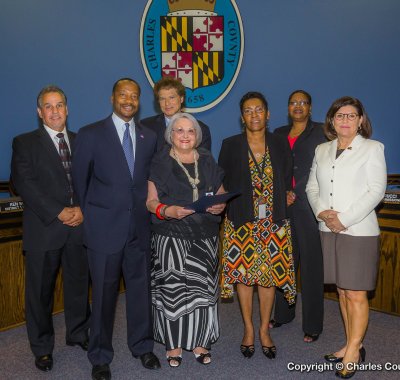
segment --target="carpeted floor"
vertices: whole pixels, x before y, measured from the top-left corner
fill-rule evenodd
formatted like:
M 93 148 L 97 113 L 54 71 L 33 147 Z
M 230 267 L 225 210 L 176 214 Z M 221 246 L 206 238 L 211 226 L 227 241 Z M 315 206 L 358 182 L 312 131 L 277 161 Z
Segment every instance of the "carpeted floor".
M 273 330 L 271 334 L 278 349 L 278 357 L 274 360 L 269 360 L 262 354 L 259 342 L 256 340 L 256 352 L 252 359 L 244 359 L 239 350 L 242 333 L 241 317 L 237 301 L 220 305 L 221 337 L 212 349 L 212 365 L 204 366 L 196 362 L 192 353 L 184 352 L 182 365 L 176 369 L 169 368 L 165 359 L 165 349 L 159 344 L 155 344 L 155 352 L 161 360 L 163 369 L 156 371 L 145 370 L 137 359 L 132 358 L 126 344 L 125 295 L 119 297 L 114 334 L 115 357 L 111 365 L 112 380 L 145 379 L 224 379 L 228 380 L 239 379 L 283 379 L 312 378 L 335 379 L 334 373 L 324 365 L 323 355 L 339 348 L 343 342 L 343 331 L 337 302 L 325 300 L 325 320 L 324 331 L 317 342 L 310 344 L 302 343 L 303 334 L 301 330 L 300 296 L 297 308 L 298 317 L 292 323 Z M 29 348 L 25 326 L 0 333 L 0 380 L 50 380 L 55 379 L 72 380 L 91 379 L 91 366 L 84 352 L 79 348 L 66 346 L 64 340 L 65 327 L 62 313 L 54 317 L 56 335 L 56 346 L 53 354 L 54 360 L 54 369 L 48 373 L 41 372 L 35 368 L 33 356 Z M 380 370 L 358 371 L 354 379 L 400 379 L 400 318 L 376 312 L 371 312 L 369 328 L 364 344 L 367 352 L 366 363 L 370 368 L 384 368 Z M 293 367 L 299 368 L 302 365 L 312 369 L 307 373 L 289 369 Z M 258 313 L 258 303 L 255 298 L 255 312 Z M 397 370 L 385 370 L 385 365 Z

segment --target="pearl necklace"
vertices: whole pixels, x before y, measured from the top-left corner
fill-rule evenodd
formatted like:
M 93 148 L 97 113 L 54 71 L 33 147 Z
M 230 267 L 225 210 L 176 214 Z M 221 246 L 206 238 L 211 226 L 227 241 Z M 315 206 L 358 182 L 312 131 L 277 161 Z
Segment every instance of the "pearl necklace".
M 193 152 L 194 154 L 195 174 L 195 178 L 191 177 L 188 171 L 182 163 L 177 153 L 173 147 L 171 151 L 172 152 L 172 156 L 177 162 L 184 172 L 193 190 L 193 201 L 194 201 L 198 200 L 199 196 L 198 192 L 198 188 L 197 186 L 200 182 L 199 178 L 198 165 L 197 153 L 195 148 Z

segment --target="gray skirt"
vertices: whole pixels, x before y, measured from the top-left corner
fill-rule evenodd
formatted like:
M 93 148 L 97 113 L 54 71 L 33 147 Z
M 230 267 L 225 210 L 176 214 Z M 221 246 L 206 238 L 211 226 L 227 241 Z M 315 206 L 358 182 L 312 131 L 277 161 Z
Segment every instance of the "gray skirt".
M 324 232 L 320 231 L 324 263 L 324 283 L 328 284 L 335 283 L 339 288 L 351 290 L 362 290 L 369 291 L 375 289 L 379 262 L 379 236 L 354 236 L 343 234 L 337 234 L 330 232 Z

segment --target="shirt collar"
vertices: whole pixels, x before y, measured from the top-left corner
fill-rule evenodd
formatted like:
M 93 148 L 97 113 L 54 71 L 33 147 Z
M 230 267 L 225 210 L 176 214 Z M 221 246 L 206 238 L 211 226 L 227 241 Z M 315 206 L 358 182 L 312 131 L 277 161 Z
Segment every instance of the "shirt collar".
M 65 138 L 66 136 L 67 138 L 67 131 L 65 125 L 64 128 L 62 131 L 56 131 L 52 129 L 46 125 L 43 125 L 45 129 L 52 139 L 56 138 L 58 133 L 63 133 Z

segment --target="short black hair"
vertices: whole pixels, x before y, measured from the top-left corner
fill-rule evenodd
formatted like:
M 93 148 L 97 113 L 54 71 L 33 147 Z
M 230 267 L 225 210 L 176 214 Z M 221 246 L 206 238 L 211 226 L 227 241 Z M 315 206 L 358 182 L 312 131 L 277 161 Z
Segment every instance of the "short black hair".
M 135 84 L 138 88 L 139 92 L 139 97 L 141 93 L 141 89 L 139 83 L 133 79 L 128 77 L 123 77 L 125 78 L 121 78 L 116 81 L 113 86 L 112 91 L 113 95 L 115 92 L 116 88 L 120 82 L 125 81 L 129 81 Z
M 268 111 L 268 103 L 266 99 L 262 93 L 254 91 L 250 91 L 252 92 L 248 92 L 244 95 L 242 97 L 240 101 L 240 110 L 242 114 L 243 112 L 243 106 L 245 102 L 246 101 L 250 99 L 257 99 L 261 100 L 263 104 L 266 111 Z
M 289 105 L 290 101 L 294 94 L 299 93 L 300 93 L 306 96 L 308 100 L 310 106 L 311 104 L 312 106 L 312 98 L 310 94 L 304 90 L 298 89 L 300 90 L 296 90 L 291 93 L 288 98 L 288 103 Z

